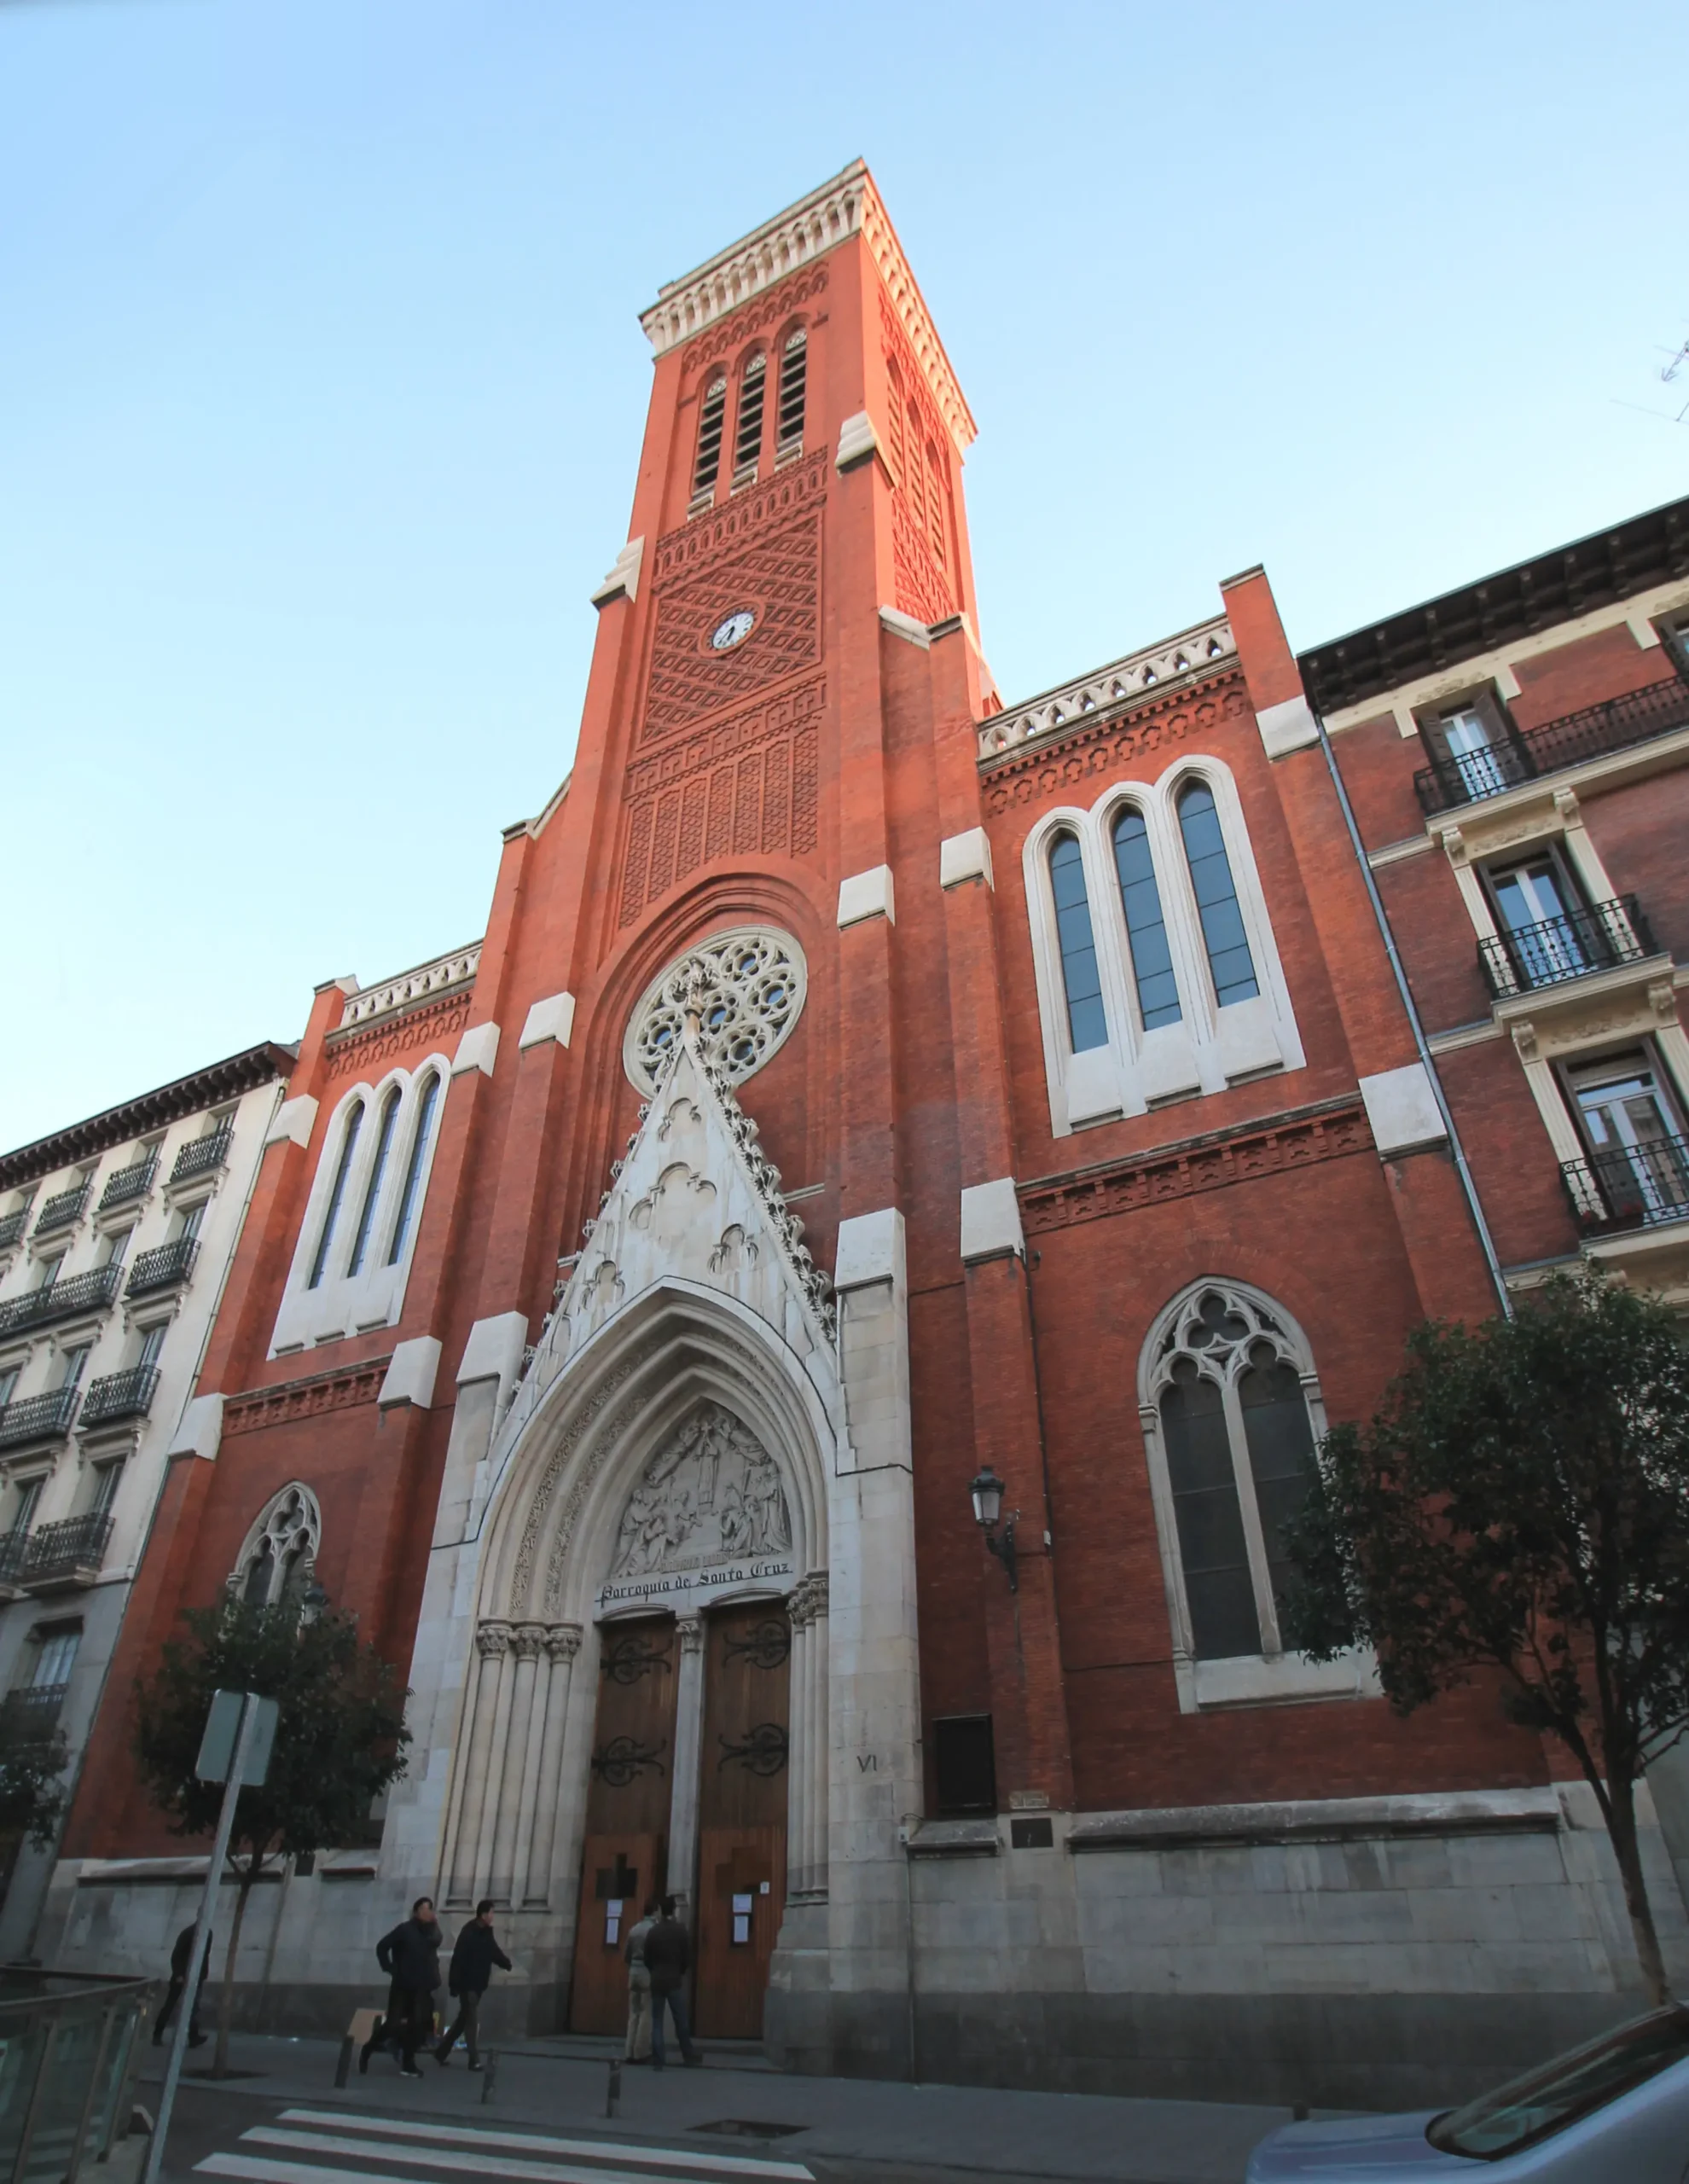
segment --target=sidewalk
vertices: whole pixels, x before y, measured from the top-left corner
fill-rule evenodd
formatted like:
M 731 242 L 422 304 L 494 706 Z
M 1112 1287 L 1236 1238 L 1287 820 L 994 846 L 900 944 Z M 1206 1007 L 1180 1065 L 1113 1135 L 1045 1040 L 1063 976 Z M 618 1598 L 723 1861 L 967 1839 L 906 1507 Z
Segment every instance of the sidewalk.
M 702 2070 L 625 2068 L 617 2119 L 605 2117 L 609 2043 L 601 2057 L 581 2040 L 528 2041 L 500 2048 L 492 2100 L 482 2103 L 483 2077 L 467 2073 L 460 2053 L 445 2071 L 427 2060 L 422 2082 L 402 2080 L 391 2059 L 374 2058 L 367 2077 L 353 2071 L 344 2091 L 334 2089 L 339 2042 L 235 2035 L 230 2047 L 231 2077 L 214 2083 L 188 2076 L 177 2104 L 183 2123 L 211 2095 L 218 2106 L 284 2103 L 421 2117 L 493 2129 L 528 2124 L 604 2138 L 630 2149 L 661 2142 L 804 2163 L 822 2176 L 837 2164 L 1032 2179 L 1112 2180 L 1114 2184 L 1239 2184 L 1250 2148 L 1290 2117 L 1284 2109 L 797 2077 L 769 2070 L 757 2052 L 709 2054 Z M 799 2126 L 789 2135 L 736 2137 L 699 2132 L 699 2126 L 731 2121 Z M 137 2098 L 152 2106 L 159 2075 L 155 2065 L 144 2071 Z M 194 2069 L 205 2067 L 208 2048 L 193 2057 Z

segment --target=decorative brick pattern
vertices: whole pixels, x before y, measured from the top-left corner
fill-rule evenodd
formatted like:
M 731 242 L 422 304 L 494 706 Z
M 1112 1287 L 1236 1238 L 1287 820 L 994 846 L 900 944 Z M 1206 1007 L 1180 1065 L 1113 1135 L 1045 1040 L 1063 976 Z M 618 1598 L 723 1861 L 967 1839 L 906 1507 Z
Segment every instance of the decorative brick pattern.
M 461 1032 L 467 1020 L 473 990 L 466 989 L 407 1011 L 374 1031 L 346 1037 L 340 1043 L 326 1044 L 324 1073 L 328 1083 L 350 1076 L 368 1075 L 390 1061 L 420 1050 L 442 1047 Z
M 1104 716 L 1094 724 L 1087 716 L 1053 751 L 1048 747 L 990 768 L 984 784 L 984 805 L 990 816 L 1001 816 L 1013 807 L 1079 793 L 1086 782 L 1112 778 L 1167 745 L 1246 717 L 1250 711 L 1240 678 L 1234 671 L 1184 694 L 1176 703 L 1141 705 L 1124 715 Z M 1088 801 L 1098 792 L 1084 790 Z
M 740 700 L 748 693 L 817 663 L 820 657 L 821 513 L 816 508 L 747 548 L 728 566 L 713 566 L 659 597 L 642 742 L 657 741 Z M 757 617 L 752 634 L 735 650 L 720 654 L 711 650 L 711 634 L 725 615 L 743 607 Z
M 688 383 L 705 369 L 746 346 L 759 335 L 769 340 L 784 329 L 783 321 L 827 289 L 828 273 L 823 264 L 804 272 L 727 317 L 685 351 L 682 364 L 683 379 Z
M 374 1403 L 392 1358 L 391 1353 L 355 1366 L 246 1392 L 229 1398 L 223 1411 L 223 1438 L 337 1410 Z
M 1150 1155 L 1021 1189 L 1019 1194 L 1027 1234 L 1043 1233 L 1284 1171 L 1372 1150 L 1374 1143 L 1359 1098 L 1290 1112 L 1270 1124 L 1190 1141 Z

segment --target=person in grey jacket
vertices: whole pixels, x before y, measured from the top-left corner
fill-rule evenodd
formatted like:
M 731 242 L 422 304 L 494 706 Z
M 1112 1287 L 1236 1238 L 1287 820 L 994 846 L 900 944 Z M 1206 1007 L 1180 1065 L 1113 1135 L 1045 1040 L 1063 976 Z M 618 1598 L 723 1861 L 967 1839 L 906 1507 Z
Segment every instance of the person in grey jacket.
M 676 1915 L 676 1898 L 668 1896 L 662 1899 L 660 1918 L 646 1937 L 643 1949 L 644 1960 L 650 1975 L 652 1995 L 652 2065 L 658 2071 L 665 2067 L 663 2029 L 665 2005 L 671 2014 L 685 2062 L 688 2067 L 699 2066 L 702 2059 L 692 2041 L 683 1984 L 690 1960 L 689 1938 L 687 1929 Z
M 513 1966 L 498 1944 L 493 1933 L 493 1899 L 484 1899 L 477 1904 L 475 1916 L 462 1927 L 454 1948 L 448 1974 L 449 1992 L 458 2002 L 457 2014 L 435 2050 L 436 2060 L 443 2068 L 448 2065 L 452 2049 L 461 2032 L 467 2041 L 470 2071 L 481 2070 L 478 2036 L 478 2008 L 490 1983 L 493 1966 L 509 1971 Z

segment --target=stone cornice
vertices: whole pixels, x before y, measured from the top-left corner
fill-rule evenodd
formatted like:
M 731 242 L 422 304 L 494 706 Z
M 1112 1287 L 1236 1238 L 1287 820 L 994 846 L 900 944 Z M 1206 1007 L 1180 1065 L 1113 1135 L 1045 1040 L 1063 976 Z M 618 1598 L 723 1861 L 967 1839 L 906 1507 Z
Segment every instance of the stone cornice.
M 336 1409 L 374 1403 L 393 1355 L 390 1353 L 309 1376 L 247 1391 L 225 1399 L 223 1428 L 224 1438 Z
M 949 431 L 963 451 L 978 434 L 974 421 L 891 220 L 863 161 L 858 161 L 688 274 L 661 288 L 657 302 L 640 315 L 641 325 L 659 357 L 697 335 L 751 299 L 857 234 L 862 235 Z
M 982 764 L 1032 743 L 1042 748 L 1058 738 L 1058 731 L 1115 717 L 1136 701 L 1164 696 L 1183 688 L 1220 667 L 1235 665 L 1238 648 L 1228 620 L 1221 616 L 1122 658 L 1084 677 L 1043 692 L 986 718 L 978 729 L 978 753 Z

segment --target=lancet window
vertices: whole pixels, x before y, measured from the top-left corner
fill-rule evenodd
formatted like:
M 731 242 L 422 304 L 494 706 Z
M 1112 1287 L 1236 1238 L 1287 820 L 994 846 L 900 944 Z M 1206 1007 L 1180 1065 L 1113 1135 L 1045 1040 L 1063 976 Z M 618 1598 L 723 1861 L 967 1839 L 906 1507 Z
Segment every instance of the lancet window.
M 270 1606 L 289 1601 L 302 1603 L 312 1577 L 320 1546 L 322 1529 L 320 1510 L 311 1489 L 294 1483 L 273 1498 L 250 1531 L 229 1583 L 229 1590 L 250 1606 Z

